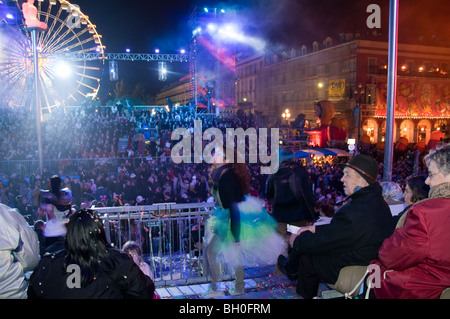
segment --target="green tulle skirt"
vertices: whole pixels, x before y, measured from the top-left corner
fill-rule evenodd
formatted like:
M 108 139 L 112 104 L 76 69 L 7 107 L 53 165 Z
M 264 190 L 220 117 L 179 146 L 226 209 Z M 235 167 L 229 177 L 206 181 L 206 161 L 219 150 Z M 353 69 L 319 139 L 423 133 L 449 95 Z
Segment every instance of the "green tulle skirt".
M 240 213 L 240 241 L 239 245 L 235 245 L 235 241 L 231 231 L 230 220 L 230 211 L 221 207 L 216 207 L 213 216 L 208 219 L 205 231 L 207 244 L 213 236 L 218 236 L 220 239 L 216 245 L 216 253 L 222 254 L 227 263 L 236 264 L 242 264 L 248 267 L 275 265 L 279 255 L 283 253 L 286 249 L 287 244 L 283 238 L 277 233 L 277 221 L 268 213 L 260 199 L 247 195 L 244 201 L 240 202 L 238 206 Z

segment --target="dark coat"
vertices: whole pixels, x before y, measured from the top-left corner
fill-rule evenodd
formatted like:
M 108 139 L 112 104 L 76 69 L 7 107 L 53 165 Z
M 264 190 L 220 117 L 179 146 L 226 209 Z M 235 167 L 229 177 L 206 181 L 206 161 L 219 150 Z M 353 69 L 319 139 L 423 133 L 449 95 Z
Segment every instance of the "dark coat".
M 281 164 L 277 172 L 269 177 L 266 186 L 266 198 L 272 203 L 272 215 L 279 223 L 290 223 L 303 221 L 307 220 L 313 222 L 315 218 L 313 210 L 314 206 L 312 187 L 310 182 L 308 173 L 302 165 L 296 162 L 290 161 L 286 161 Z M 283 181 L 281 189 L 275 190 L 275 177 Z M 292 173 L 297 176 L 298 184 L 296 182 L 295 178 L 293 178 Z M 295 189 L 295 194 L 291 191 Z M 278 196 L 275 192 L 279 192 Z
M 114 265 L 114 270 L 110 273 L 106 273 L 102 270 L 96 275 L 96 279 L 90 283 L 87 287 L 79 288 L 69 288 L 67 283 L 72 281 L 70 277 L 74 272 L 67 272 L 64 264 L 65 250 L 60 252 L 43 256 L 39 264 L 33 272 L 28 289 L 28 298 L 33 299 L 37 298 L 48 299 L 116 299 L 135 298 L 152 299 L 155 287 L 153 282 L 149 277 L 145 276 L 139 268 L 127 254 L 113 249 L 109 252 L 112 256 L 112 261 Z
M 382 196 L 382 188 L 377 182 L 357 191 L 348 197 L 347 201 L 335 215 L 329 224 L 317 226 L 315 233 L 303 232 L 294 240 L 294 248 L 297 253 L 310 256 L 319 279 L 326 283 L 335 284 L 341 268 L 351 265 L 369 265 L 370 261 L 377 258 L 378 251 L 383 241 L 393 233 L 395 225 L 389 207 Z

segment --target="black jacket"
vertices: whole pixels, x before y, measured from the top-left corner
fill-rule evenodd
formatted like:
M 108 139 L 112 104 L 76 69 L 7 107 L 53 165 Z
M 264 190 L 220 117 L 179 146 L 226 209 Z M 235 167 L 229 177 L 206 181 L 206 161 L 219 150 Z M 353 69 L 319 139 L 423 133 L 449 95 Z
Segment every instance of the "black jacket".
M 285 223 L 299 222 L 306 220 L 311 222 L 315 220 L 314 211 L 314 198 L 308 173 L 302 165 L 296 162 L 290 161 L 286 161 L 281 164 L 277 172 L 269 177 L 266 187 L 266 197 L 272 204 L 272 215 L 278 222 Z M 285 181 L 277 191 L 275 189 L 275 177 Z M 291 177 L 292 173 L 296 175 L 299 184 Z M 294 195 L 292 189 L 296 190 Z M 283 202 L 277 200 L 282 198 Z M 279 192 L 278 196 L 275 192 Z
M 297 253 L 310 256 L 318 276 L 323 282 L 332 284 L 336 282 L 341 268 L 351 265 L 368 265 L 371 260 L 377 259 L 379 249 L 383 241 L 392 234 L 395 226 L 389 207 L 382 196 L 382 188 L 377 182 L 357 191 L 349 197 L 344 205 L 335 215 L 329 224 L 317 226 L 315 233 L 304 232 L 295 239 L 294 248 Z
M 245 199 L 245 194 L 242 193 L 238 179 L 232 170 L 230 164 L 226 164 L 214 170 L 212 174 L 213 186 L 213 193 L 216 199 L 216 202 L 225 209 L 230 209 L 230 223 L 231 231 L 236 242 L 240 242 L 240 212 L 237 204 Z
M 43 256 L 39 264 L 33 272 L 28 289 L 28 298 L 33 299 L 37 298 L 46 299 L 117 299 L 136 298 L 149 299 L 153 298 L 154 290 L 155 289 L 153 281 L 143 273 L 130 257 L 127 254 L 111 248 L 110 252 L 115 267 L 111 273 L 100 272 L 92 282 L 86 288 L 69 288 L 67 282 L 73 282 L 69 276 L 74 275 L 74 271 L 68 272 L 64 264 L 65 250 L 59 252 Z

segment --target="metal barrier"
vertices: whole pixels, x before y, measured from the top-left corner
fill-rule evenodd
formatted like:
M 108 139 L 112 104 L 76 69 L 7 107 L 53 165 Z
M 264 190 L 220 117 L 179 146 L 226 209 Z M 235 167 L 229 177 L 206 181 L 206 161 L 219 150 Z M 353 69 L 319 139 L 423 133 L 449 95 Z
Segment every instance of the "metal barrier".
M 108 240 L 116 249 L 121 249 L 127 241 L 134 241 L 140 244 L 143 252 L 144 260 L 150 264 L 154 275 L 155 285 L 159 286 L 173 284 L 180 284 L 206 282 L 208 277 L 203 273 L 203 246 L 204 226 L 208 217 L 213 213 L 215 203 L 197 203 L 185 204 L 164 203 L 144 206 L 130 206 L 94 208 L 104 223 Z

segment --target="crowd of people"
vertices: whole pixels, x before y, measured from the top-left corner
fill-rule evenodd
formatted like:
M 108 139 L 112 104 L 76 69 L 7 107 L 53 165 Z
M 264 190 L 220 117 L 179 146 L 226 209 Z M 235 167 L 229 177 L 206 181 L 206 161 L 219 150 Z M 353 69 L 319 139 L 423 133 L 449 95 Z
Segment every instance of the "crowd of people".
M 149 111 L 145 110 L 107 108 L 103 110 L 94 109 L 62 111 L 56 110 L 50 114 L 50 120 L 43 123 L 44 158 L 57 160 L 64 164 L 58 172 L 33 173 L 24 176 L 21 172 L 0 173 L 0 203 L 18 211 L 22 216 L 30 217 L 29 222 L 39 218 L 38 213 L 43 192 L 50 187 L 49 182 L 54 174 L 61 176 L 61 187 L 69 189 L 73 197 L 73 211 L 81 211 L 80 219 L 97 218 L 89 208 L 131 205 L 147 205 L 158 203 L 216 202 L 211 167 L 207 163 L 175 164 L 170 158 L 170 152 L 173 142 L 170 138 L 172 130 L 178 127 L 193 127 L 193 120 L 202 120 L 203 128 L 216 127 L 224 130 L 228 127 L 258 127 L 253 116 L 239 112 L 232 116 L 214 117 L 195 114 L 191 109 Z M 302 230 L 289 239 L 289 261 L 279 259 L 277 265 L 281 271 L 298 280 L 298 293 L 308 299 L 316 294 L 318 281 L 334 282 L 345 263 L 341 263 L 335 267 L 338 260 L 355 258 L 366 263 L 377 258 L 376 254 L 383 240 L 390 237 L 394 230 L 395 223 L 408 230 L 407 209 L 399 215 L 400 221 L 393 218 L 387 205 L 383 206 L 383 189 L 376 186 L 382 180 L 383 168 L 381 151 L 374 148 L 349 160 L 345 157 L 336 157 L 319 165 L 310 158 L 294 161 L 301 164 L 309 186 L 307 196 L 314 211 L 312 217 L 302 221 Z M 23 160 L 34 158 L 34 134 L 22 127 L 32 127 L 33 123 L 25 111 L 6 111 L 0 120 L 0 128 L 6 132 L 0 140 L 2 160 Z M 371 247 L 370 251 L 358 248 L 362 256 L 342 257 L 325 262 L 328 268 L 321 268 L 325 260 L 309 259 L 311 250 L 318 251 L 317 243 L 323 242 L 322 249 L 342 246 L 328 245 L 334 228 L 347 227 L 346 215 L 367 231 L 363 236 L 374 236 L 367 241 Z M 412 190 L 413 184 L 409 182 L 413 170 L 410 163 L 405 160 L 409 151 L 395 150 L 391 180 L 407 193 Z M 248 187 L 246 193 L 262 200 L 267 200 L 268 175 L 260 174 L 259 164 L 248 164 Z M 420 176 L 441 174 L 444 185 L 448 176 L 446 165 L 438 158 L 422 153 L 414 174 Z M 369 200 L 362 196 L 361 189 L 373 194 L 368 197 L 372 199 L 371 211 L 378 228 L 365 228 L 365 220 L 354 216 L 351 207 L 367 206 Z M 121 161 L 98 161 L 88 167 L 70 165 L 73 159 L 93 159 L 121 158 Z M 148 141 L 145 128 L 157 128 L 158 138 Z M 327 219 L 326 225 L 311 226 L 320 217 Z M 154 288 L 150 283 L 139 288 L 147 291 L 152 296 Z M 390 263 L 389 255 L 378 262 L 385 266 Z M 382 223 L 376 215 L 382 209 L 385 215 Z M 103 236 L 96 238 L 99 245 L 104 243 Z M 405 203 L 412 205 L 414 201 L 405 197 Z M 119 142 L 125 139 L 127 143 L 122 149 Z M 353 169 L 362 176 L 356 176 L 349 168 Z M 393 247 L 384 247 L 385 251 L 391 251 Z M 338 210 L 340 218 L 333 218 Z M 88 284 L 93 278 L 86 278 Z M 136 270 L 131 270 L 137 278 Z M 296 273 L 300 268 L 303 274 Z M 232 204 L 228 209 L 232 213 Z M 342 243 L 346 240 L 335 240 Z M 293 265 L 288 262 L 294 259 Z
M 165 151 L 166 143 L 170 142 L 170 134 L 177 127 L 194 128 L 194 120 L 202 120 L 203 128 L 214 127 L 224 130 L 228 127 L 258 127 L 255 118 L 252 114 L 247 116 L 244 112 L 238 112 L 233 116 L 205 116 L 191 108 L 181 107 L 170 110 L 166 108 L 152 109 L 148 108 L 116 107 L 53 108 L 51 112 L 45 115 L 45 120 L 41 122 L 42 154 L 44 159 L 52 160 L 101 158 L 158 156 Z M 9 160 L 27 160 L 36 158 L 37 147 L 36 120 L 32 113 L 26 109 L 22 109 L 3 107 L 0 122 L 0 128 L 4 133 L 0 139 L 0 161 Z M 140 143 L 143 137 L 147 140 L 151 139 L 153 143 Z M 121 138 L 126 140 L 125 146 L 119 145 Z M 156 137 L 150 135 L 152 130 L 158 132 Z
M 93 203 L 97 206 L 144 205 L 156 203 L 171 202 L 183 203 L 204 202 L 211 200 L 208 166 L 204 163 L 180 164 L 175 165 L 170 158 L 170 150 L 174 142 L 170 138 L 171 131 L 178 127 L 193 127 L 193 120 L 202 120 L 203 128 L 216 127 L 224 131 L 228 127 L 259 127 L 252 114 L 240 112 L 231 116 L 204 116 L 186 108 L 175 109 L 168 112 L 166 108 L 155 111 L 125 107 L 115 108 L 55 109 L 42 124 L 43 154 L 45 160 L 58 160 L 57 171 L 50 171 L 45 167 L 42 175 L 35 172 L 29 173 L 0 171 L 0 202 L 17 209 L 24 215 L 36 216 L 39 192 L 47 187 L 47 181 L 53 174 L 59 174 L 63 179 L 64 185 L 72 190 L 77 207 L 87 207 Z M 4 133 L 0 141 L 0 159 L 5 161 L 24 160 L 34 158 L 36 153 L 35 136 L 32 130 L 22 128 L 35 126 L 34 120 L 26 110 L 5 109 L 0 120 L 0 127 Z M 343 173 L 336 165 L 327 163 L 317 165 L 312 162 L 304 162 L 312 184 L 317 206 L 330 205 L 335 209 L 324 208 L 330 216 L 337 208 L 336 204 L 345 197 L 340 179 Z M 405 160 L 406 152 L 396 154 L 392 172 L 393 180 L 404 189 L 406 178 L 411 174 Z M 261 198 L 265 196 L 267 176 L 259 173 L 258 165 L 251 164 L 251 194 Z M 145 128 L 157 128 L 159 138 L 148 138 Z M 382 155 L 378 149 L 366 151 L 372 156 L 379 159 Z M 380 163 L 378 180 L 381 180 L 383 168 Z M 126 141 L 126 145 L 119 146 L 121 139 Z M 420 165 L 418 175 L 423 173 L 423 166 Z M 84 160 L 97 159 L 98 161 L 88 162 Z
M 51 172 L 45 165 L 42 174 L 34 173 L 23 173 L 19 167 L 16 171 L 9 169 L 0 170 L 0 202 L 18 209 L 24 214 L 36 208 L 39 189 L 45 188 L 48 180 L 54 173 L 64 177 L 64 183 L 73 190 L 76 204 L 80 207 L 82 203 L 96 201 L 97 205 L 103 206 L 147 204 L 163 202 L 191 202 L 206 201 L 208 197 L 207 169 L 205 165 L 174 165 L 170 158 L 170 134 L 173 129 L 179 127 L 193 127 L 193 120 L 202 120 L 204 128 L 215 127 L 224 130 L 228 127 L 256 127 L 255 119 L 242 113 L 232 116 L 202 116 L 189 108 L 150 110 L 115 106 L 111 108 L 53 109 L 46 120 L 42 122 L 42 131 L 43 157 L 45 161 L 52 160 L 58 161 L 55 170 Z M 30 129 L 36 125 L 33 118 L 27 110 L 5 108 L 0 119 L 0 128 L 4 133 L 0 139 L 0 159 L 3 163 L 7 161 L 36 159 L 37 141 L 35 131 Z M 263 192 L 259 176 L 254 176 L 255 191 Z M 151 128 L 158 132 L 157 136 L 149 136 Z M 89 159 L 109 159 L 102 161 L 89 161 Z M 120 140 L 125 141 L 125 145 L 120 145 Z

